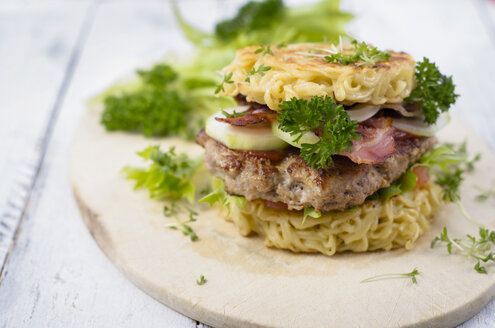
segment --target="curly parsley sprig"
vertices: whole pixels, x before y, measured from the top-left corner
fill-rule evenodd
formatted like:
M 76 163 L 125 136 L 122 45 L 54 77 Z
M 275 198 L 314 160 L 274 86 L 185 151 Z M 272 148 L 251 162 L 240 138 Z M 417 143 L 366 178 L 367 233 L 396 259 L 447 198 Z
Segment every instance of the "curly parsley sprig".
M 442 75 L 435 63 L 431 62 L 425 56 L 422 61 L 417 63 L 415 75 L 417 85 L 409 97 L 404 100 L 417 104 L 422 110 L 425 122 L 431 124 L 435 123 L 441 112 L 446 112 L 449 110 L 450 106 L 454 104 L 459 95 L 455 93 L 455 86 L 451 76 Z
M 357 125 L 356 121 L 352 121 L 342 105 L 337 105 L 328 95 L 324 98 L 315 96 L 309 100 L 293 98 L 280 104 L 281 111 L 277 119 L 281 130 L 288 133 L 294 137 L 296 143 L 305 133 L 314 131 L 318 129 L 320 133 L 320 140 L 314 144 L 302 144 L 300 156 L 304 158 L 309 165 L 317 169 L 327 167 L 333 163 L 331 156 L 339 153 L 343 151 L 349 151 L 352 144 L 352 140 L 358 140 L 361 136 L 355 132 Z
M 101 117 L 101 122 L 109 132 L 120 130 L 130 132 L 139 132 L 148 137 L 155 136 L 161 136 L 178 135 L 186 131 L 192 110 L 190 101 L 184 98 L 171 86 L 177 79 L 178 75 L 169 65 L 157 64 L 149 70 L 139 70 L 137 74 L 139 78 L 138 86 L 131 90 L 109 95 L 104 98 L 104 110 Z

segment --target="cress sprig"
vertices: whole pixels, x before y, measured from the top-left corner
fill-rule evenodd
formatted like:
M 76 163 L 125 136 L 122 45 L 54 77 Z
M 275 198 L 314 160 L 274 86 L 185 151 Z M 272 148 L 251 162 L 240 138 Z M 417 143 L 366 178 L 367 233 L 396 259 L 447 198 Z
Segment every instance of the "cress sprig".
M 270 45 L 260 45 L 260 48 L 256 49 L 253 54 L 260 54 L 261 52 L 261 55 L 248 73 L 244 81 L 250 83 L 250 79 L 252 75 L 258 74 L 262 76 L 264 76 L 266 72 L 270 70 L 272 66 L 265 66 L 264 64 L 258 65 L 263 57 L 267 55 L 272 55 L 273 57 L 273 53 Z
M 299 52 L 298 54 L 306 55 L 312 57 L 323 57 L 327 63 L 337 63 L 343 65 L 349 65 L 353 64 L 357 66 L 367 65 L 371 66 L 375 65 L 379 62 L 388 61 L 391 56 L 390 52 L 378 50 L 377 48 L 364 42 L 359 43 L 357 40 L 352 41 L 351 46 L 347 49 L 344 48 L 341 36 L 340 41 L 338 45 L 331 44 L 330 49 L 324 48 L 312 48 L 307 51 L 309 52 Z
M 466 256 L 473 258 L 477 261 L 473 269 L 479 273 L 486 274 L 487 272 L 486 267 L 482 265 L 482 263 L 495 262 L 495 255 L 492 250 L 492 247 L 495 246 L 495 231 L 489 231 L 488 229 L 481 227 L 479 229 L 479 237 L 477 238 L 468 234 L 466 239 L 454 238 L 450 237 L 446 227 L 444 227 L 441 234 L 431 242 L 431 248 L 434 248 L 437 243 L 444 243 L 449 254 L 457 252 Z
M 171 202 L 163 208 L 163 212 L 166 217 L 172 218 L 176 221 L 167 225 L 171 229 L 179 230 L 193 241 L 198 240 L 198 236 L 192 228 L 190 224 L 196 221 L 198 213 L 189 207 L 183 200 L 187 200 L 190 204 L 194 204 L 195 198 L 196 185 L 198 184 L 197 177 L 201 175 L 199 171 L 204 168 L 202 158 L 191 158 L 186 154 L 177 154 L 174 147 L 170 147 L 168 151 L 161 151 L 159 146 L 150 146 L 137 153 L 137 154 L 150 164 L 146 168 L 124 167 L 122 171 L 127 178 L 135 181 L 134 189 L 142 188 L 147 189 L 151 198 L 169 200 Z
M 354 64 L 359 66 L 364 65 L 368 65 L 372 66 L 379 62 L 384 61 L 388 61 L 391 55 L 388 51 L 380 51 L 375 47 L 364 42 L 358 43 L 358 40 L 353 40 L 351 48 L 348 49 L 353 52 L 350 54 L 344 54 L 344 50 L 341 44 L 338 52 L 328 55 L 324 57 L 327 62 L 332 63 L 338 63 L 343 65 L 347 65 Z
M 480 190 L 480 193 L 474 198 L 478 201 L 485 201 L 489 198 L 493 196 L 495 196 L 495 189 L 489 189 L 485 190 Z
M 256 54 L 262 53 L 262 56 L 267 55 L 272 55 L 273 57 L 273 51 L 272 53 L 271 46 L 269 45 L 260 45 L 260 48 L 257 49 L 253 52 Z
M 363 283 L 370 282 L 384 279 L 403 278 L 410 278 L 413 284 L 417 284 L 417 280 L 416 276 L 420 274 L 420 273 L 417 268 L 414 268 L 411 272 L 405 273 L 389 273 L 376 275 L 363 280 L 359 283 Z
M 199 280 L 196 280 L 197 285 L 202 286 L 200 285 L 204 285 L 207 281 L 207 279 L 203 276 L 205 275 L 201 275 Z
M 264 76 L 265 74 L 265 72 L 269 71 L 271 68 L 271 66 L 266 66 L 263 64 L 262 64 L 257 67 L 253 66 L 249 72 L 245 80 L 245 82 L 248 82 L 249 84 L 251 76 L 256 75 L 254 74 L 259 74 L 260 76 Z
M 222 91 L 222 92 L 225 91 L 224 86 L 224 84 L 233 84 L 234 82 L 235 81 L 231 80 L 233 74 L 234 73 L 230 72 L 223 75 L 223 79 L 221 83 L 219 84 L 215 90 L 215 94 L 217 94 Z
M 189 236 L 191 241 L 197 241 L 198 237 L 197 235 L 190 225 L 190 223 L 196 222 L 198 213 L 195 211 L 187 207 L 181 208 L 177 203 L 173 202 L 168 206 L 164 206 L 164 215 L 167 217 L 171 217 L 175 219 L 175 223 L 168 224 L 167 226 L 172 229 L 181 231 L 185 236 Z M 188 214 L 188 219 L 183 221 L 180 217 L 181 212 L 184 212 L 184 208 Z
M 248 112 L 246 111 L 242 112 L 238 112 L 235 110 L 231 113 L 229 113 L 224 110 L 221 111 L 225 118 L 235 118 L 242 117 L 248 114 Z
M 449 236 L 446 226 L 443 228 L 442 233 L 433 240 L 431 244 L 431 248 L 435 247 L 438 243 L 444 243 L 449 254 L 458 253 L 473 258 L 477 260 L 473 270 L 479 273 L 487 273 L 486 267 L 481 264 L 491 261 L 495 262 L 495 253 L 492 252 L 492 248 L 495 244 L 495 232 L 488 229 L 476 221 L 471 216 L 461 203 L 461 198 L 459 188 L 463 179 L 463 174 L 474 170 L 474 163 L 480 159 L 480 155 L 468 156 L 465 142 L 457 147 L 452 144 L 448 144 L 437 148 L 423 155 L 420 161 L 423 165 L 429 166 L 431 171 L 437 176 L 436 184 L 442 187 L 444 200 L 454 203 L 465 218 L 479 228 L 479 238 L 468 234 L 465 238 L 453 238 Z

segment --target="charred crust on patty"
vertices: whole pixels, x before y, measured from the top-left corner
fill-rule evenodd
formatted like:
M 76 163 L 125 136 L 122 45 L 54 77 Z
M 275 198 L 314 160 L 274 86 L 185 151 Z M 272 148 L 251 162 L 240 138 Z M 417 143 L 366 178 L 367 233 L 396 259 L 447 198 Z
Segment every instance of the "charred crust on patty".
M 244 195 L 249 200 L 261 199 L 267 201 L 287 204 L 289 210 L 301 210 L 307 207 L 312 207 L 319 211 L 343 210 L 363 203 L 365 199 L 379 189 L 387 187 L 394 181 L 404 174 L 408 167 L 417 161 L 421 155 L 432 148 L 436 142 L 435 137 L 416 137 L 400 139 L 396 141 L 396 152 L 382 164 L 357 164 L 342 156 L 334 156 L 334 162 L 329 168 L 316 170 L 309 166 L 298 154 L 298 150 L 294 148 L 277 151 L 246 151 L 230 149 L 221 143 L 210 137 L 202 129 L 196 138 L 197 142 L 205 148 L 205 162 L 209 171 L 215 176 L 223 180 L 227 193 Z

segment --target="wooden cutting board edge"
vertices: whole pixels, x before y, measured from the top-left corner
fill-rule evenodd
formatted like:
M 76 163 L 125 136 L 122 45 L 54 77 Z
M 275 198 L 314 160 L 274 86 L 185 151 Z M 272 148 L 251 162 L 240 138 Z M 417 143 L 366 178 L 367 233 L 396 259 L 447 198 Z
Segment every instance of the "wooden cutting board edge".
M 158 291 L 160 288 L 149 281 L 145 281 L 126 266 L 126 263 L 119 259 L 119 254 L 115 245 L 100 218 L 102 215 L 92 210 L 90 205 L 86 203 L 80 195 L 77 187 L 73 180 L 73 192 L 83 219 L 88 229 L 95 240 L 104 253 L 133 284 L 158 301 L 196 320 L 218 327 L 259 327 L 260 325 L 256 323 L 231 317 L 219 317 L 219 313 L 211 311 L 206 307 L 202 306 L 198 307 L 191 306 L 189 301 L 172 294 L 165 296 Z M 436 326 L 441 327 L 458 325 L 470 318 L 481 310 L 495 295 L 495 282 L 491 288 L 486 289 L 474 302 L 466 303 L 443 314 L 427 320 L 417 322 L 411 326 Z M 85 129 L 84 124 L 79 127 L 75 140 Z

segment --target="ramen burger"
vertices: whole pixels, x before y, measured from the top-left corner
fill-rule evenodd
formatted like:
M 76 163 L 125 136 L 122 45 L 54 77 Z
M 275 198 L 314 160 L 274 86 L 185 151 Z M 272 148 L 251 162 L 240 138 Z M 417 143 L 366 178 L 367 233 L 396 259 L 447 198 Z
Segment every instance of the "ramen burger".
M 203 200 L 209 202 L 219 201 L 223 216 L 235 224 L 242 235 L 259 234 L 268 246 L 299 252 L 319 252 L 329 255 L 344 251 L 361 252 L 375 250 L 388 250 L 399 247 L 412 248 L 415 241 L 423 234 L 442 201 L 442 191 L 429 176 L 427 168 L 419 164 L 422 156 L 433 149 L 436 142 L 434 133 L 448 121 L 447 110 L 456 98 L 451 80 L 439 73 L 437 67 L 426 59 L 418 63 L 405 52 L 382 51 L 368 44 L 355 42 L 349 45 L 313 44 L 295 44 L 284 46 L 254 46 L 238 50 L 232 63 L 223 69 L 224 80 L 217 90 L 222 94 L 235 97 L 238 106 L 220 111 L 208 118 L 196 140 L 205 150 L 205 162 L 210 173 L 217 178 L 215 191 Z M 451 97 L 432 100 L 432 89 L 446 81 L 452 84 Z

